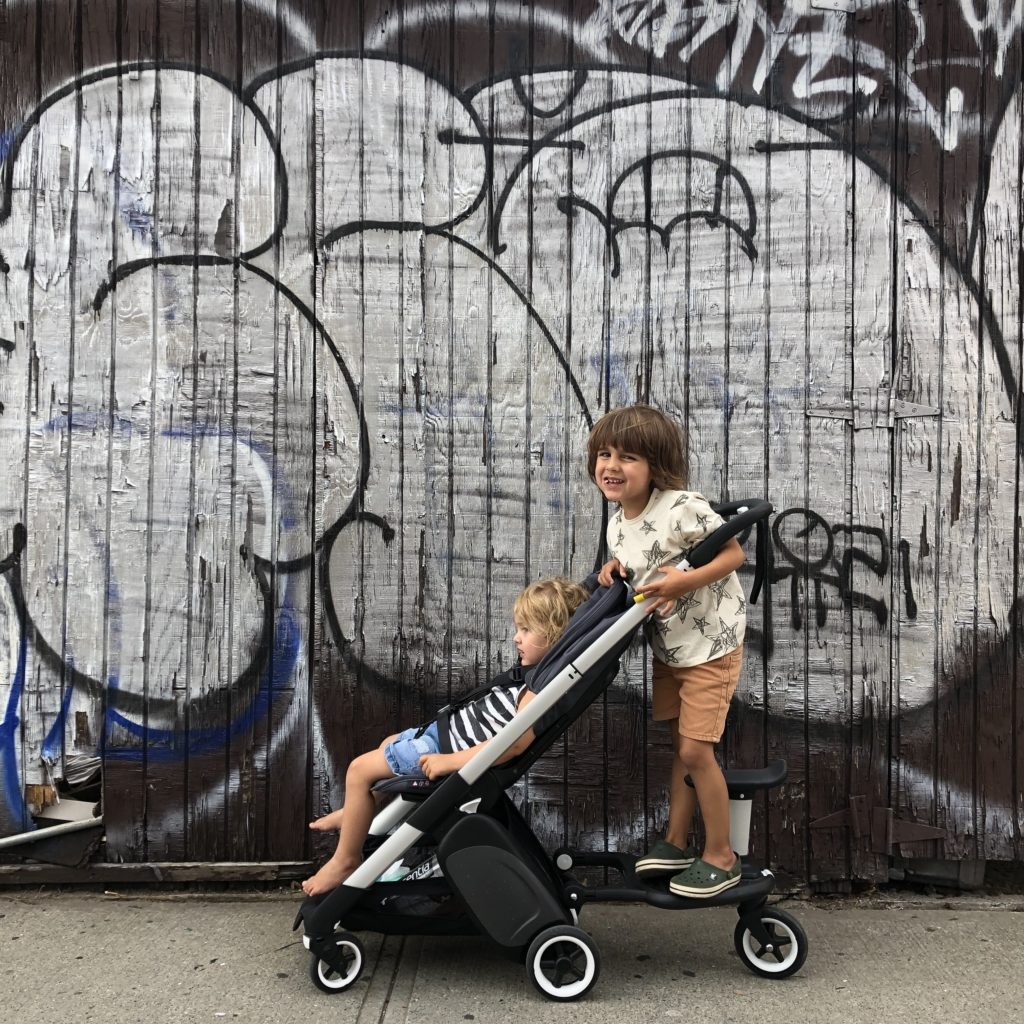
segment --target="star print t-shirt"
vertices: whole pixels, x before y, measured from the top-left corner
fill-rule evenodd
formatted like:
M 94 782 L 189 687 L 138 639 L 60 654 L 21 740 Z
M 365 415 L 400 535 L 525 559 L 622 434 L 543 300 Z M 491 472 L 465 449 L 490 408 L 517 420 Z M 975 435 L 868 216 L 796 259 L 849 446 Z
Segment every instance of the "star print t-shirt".
M 634 519 L 626 519 L 621 506 L 608 522 L 607 537 L 609 550 L 629 571 L 631 584 L 635 587 L 660 579 L 659 567 L 677 561 L 724 522 L 698 492 L 654 489 L 646 508 Z M 734 571 L 721 580 L 692 592 L 677 601 L 672 613 L 666 616 L 656 613 L 646 624 L 647 638 L 656 657 L 665 664 L 675 667 L 685 667 L 712 661 L 729 653 L 743 642 L 746 620 L 744 595 L 737 575 Z

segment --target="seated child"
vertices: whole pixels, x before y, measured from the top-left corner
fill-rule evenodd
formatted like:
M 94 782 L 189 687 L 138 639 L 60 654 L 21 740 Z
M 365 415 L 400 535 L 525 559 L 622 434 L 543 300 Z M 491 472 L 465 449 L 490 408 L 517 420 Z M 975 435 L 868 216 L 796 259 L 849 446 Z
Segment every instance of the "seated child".
M 424 727 L 413 727 L 388 737 L 376 748 L 354 758 L 346 773 L 344 807 L 312 822 L 310 827 L 318 831 L 341 830 L 336 851 L 319 871 L 302 883 L 306 895 L 318 895 L 336 887 L 361 864 L 362 851 L 376 808 L 371 788 L 379 781 L 402 775 L 423 775 L 433 780 L 461 769 L 535 694 L 529 688 L 532 671 L 566 628 L 574 610 L 590 596 L 583 587 L 563 578 L 548 578 L 527 586 L 515 600 L 513 614 L 518 663 L 510 670 L 496 676 L 490 689 L 481 697 L 442 715 Z M 523 753 L 535 737 L 531 728 L 499 759 L 499 764 Z

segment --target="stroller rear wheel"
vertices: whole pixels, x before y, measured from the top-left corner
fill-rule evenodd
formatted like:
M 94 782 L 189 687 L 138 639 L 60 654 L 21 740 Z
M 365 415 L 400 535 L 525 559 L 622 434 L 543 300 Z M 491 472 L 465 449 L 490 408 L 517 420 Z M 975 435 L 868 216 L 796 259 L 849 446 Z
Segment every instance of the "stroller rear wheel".
M 767 941 L 753 935 L 744 919 L 740 919 L 734 932 L 734 942 L 737 953 L 749 969 L 760 976 L 781 979 L 793 975 L 802 967 L 807 955 L 808 940 L 803 928 L 795 918 L 784 911 L 773 908 L 766 908 L 760 912 L 760 924 L 767 936 Z
M 544 995 L 553 1000 L 568 1001 L 578 999 L 593 987 L 600 973 L 600 956 L 596 945 L 591 937 L 579 928 L 558 924 L 539 933 L 529 947 L 526 958 L 527 969 L 534 986 Z
M 313 982 L 320 990 L 330 994 L 341 992 L 352 986 L 360 977 L 365 961 L 365 951 L 362 943 L 355 935 L 345 932 L 336 932 L 330 941 L 334 946 L 333 964 L 314 955 L 310 965 L 310 975 Z

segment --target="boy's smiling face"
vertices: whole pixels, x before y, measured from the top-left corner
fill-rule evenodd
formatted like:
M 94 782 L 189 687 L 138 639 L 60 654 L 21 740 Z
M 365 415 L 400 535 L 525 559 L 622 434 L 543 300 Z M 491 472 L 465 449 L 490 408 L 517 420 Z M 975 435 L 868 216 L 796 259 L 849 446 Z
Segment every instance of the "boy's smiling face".
M 619 502 L 626 518 L 633 519 L 641 513 L 649 501 L 652 488 L 652 476 L 649 462 L 644 456 L 609 446 L 598 450 L 594 473 L 595 482 L 607 500 Z

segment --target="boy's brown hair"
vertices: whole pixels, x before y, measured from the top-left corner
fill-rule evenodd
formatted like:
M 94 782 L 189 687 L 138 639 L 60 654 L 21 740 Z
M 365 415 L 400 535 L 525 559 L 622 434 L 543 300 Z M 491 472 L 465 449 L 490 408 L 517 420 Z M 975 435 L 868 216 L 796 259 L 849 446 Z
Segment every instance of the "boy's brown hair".
M 590 596 L 585 588 L 564 577 L 553 577 L 534 582 L 526 587 L 516 599 L 513 610 L 514 620 L 542 637 L 550 647 L 564 631 L 575 609 Z
M 647 405 L 638 404 L 609 412 L 594 425 L 588 440 L 588 472 L 594 480 L 598 452 L 610 447 L 641 456 L 649 462 L 653 485 L 660 490 L 682 490 L 687 488 L 687 466 L 685 437 L 680 427 L 671 419 L 659 410 Z

